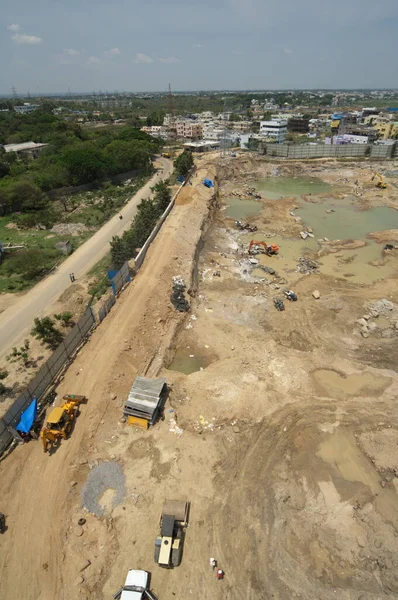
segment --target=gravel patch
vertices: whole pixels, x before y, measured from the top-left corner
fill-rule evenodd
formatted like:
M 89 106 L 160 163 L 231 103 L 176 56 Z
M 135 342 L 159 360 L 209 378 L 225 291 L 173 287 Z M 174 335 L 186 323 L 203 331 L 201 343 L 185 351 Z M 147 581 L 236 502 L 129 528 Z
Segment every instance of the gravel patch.
M 90 471 L 86 482 L 82 490 L 82 505 L 90 512 L 98 516 L 105 516 L 106 510 L 99 502 L 103 494 L 108 490 L 113 490 L 112 501 L 112 508 L 121 503 L 125 496 L 125 478 L 122 466 L 118 463 L 109 461 L 101 463 Z

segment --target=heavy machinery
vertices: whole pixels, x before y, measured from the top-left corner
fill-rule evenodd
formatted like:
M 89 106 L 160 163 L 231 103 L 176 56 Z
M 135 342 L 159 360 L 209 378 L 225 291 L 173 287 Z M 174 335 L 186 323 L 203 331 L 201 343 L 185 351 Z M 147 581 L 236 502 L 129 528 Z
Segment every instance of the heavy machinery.
M 51 449 L 62 439 L 66 439 L 71 431 L 79 412 L 79 405 L 86 402 L 87 398 L 85 396 L 77 395 L 66 395 L 63 397 L 64 403 L 59 407 L 54 407 L 48 416 L 46 426 L 42 429 L 40 434 L 45 452 Z
M 189 503 L 184 501 L 166 500 L 163 505 L 160 523 L 160 536 L 156 537 L 155 544 L 154 559 L 156 563 L 165 568 L 173 568 L 180 565 L 182 557 L 185 530 L 188 524 Z
M 261 252 L 263 252 L 268 255 L 274 255 L 278 254 L 279 250 L 279 246 L 275 245 L 276 244 L 270 245 L 269 245 L 262 241 L 257 241 L 251 240 L 249 246 L 248 253 L 251 254 L 257 254 Z M 263 251 L 261 248 L 262 246 L 264 249 Z
M 378 181 L 375 186 L 381 189 L 385 189 L 387 188 L 387 184 L 385 183 L 381 174 L 377 172 L 376 171 L 373 175 L 371 180 L 373 181 L 377 176 L 378 179 Z

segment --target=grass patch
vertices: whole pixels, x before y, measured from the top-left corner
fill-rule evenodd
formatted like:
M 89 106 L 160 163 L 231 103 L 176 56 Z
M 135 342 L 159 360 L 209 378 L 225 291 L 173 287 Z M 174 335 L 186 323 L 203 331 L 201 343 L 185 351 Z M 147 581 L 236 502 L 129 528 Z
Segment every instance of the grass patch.
M 88 289 L 89 294 L 98 299 L 102 297 L 111 287 L 109 280 L 107 276 L 107 272 L 112 268 L 112 263 L 111 254 L 109 253 L 94 266 L 89 272 L 89 276 L 95 278 L 91 284 Z
M 98 229 L 123 207 L 130 199 L 152 176 L 152 170 L 131 180 L 128 185 L 122 184 L 115 185 L 105 182 L 100 189 L 72 197 L 73 206 L 78 207 L 69 213 L 62 211 L 60 202 L 55 201 L 54 206 L 56 218 L 56 223 L 82 223 L 91 229 L 76 236 L 55 234 L 51 230 L 33 229 L 18 229 L 8 226 L 15 223 L 17 215 L 11 215 L 0 218 L 0 241 L 4 246 L 8 244 L 17 245 L 25 245 L 24 249 L 8 252 L 0 265 L 0 293 L 9 292 L 20 292 L 31 288 L 57 264 L 67 258 L 54 247 L 58 242 L 69 240 L 74 250 L 87 240 Z M 107 290 L 109 284 L 106 274 L 111 265 L 110 253 L 90 272 L 97 280 L 90 288 L 90 293 L 97 298 L 102 296 Z

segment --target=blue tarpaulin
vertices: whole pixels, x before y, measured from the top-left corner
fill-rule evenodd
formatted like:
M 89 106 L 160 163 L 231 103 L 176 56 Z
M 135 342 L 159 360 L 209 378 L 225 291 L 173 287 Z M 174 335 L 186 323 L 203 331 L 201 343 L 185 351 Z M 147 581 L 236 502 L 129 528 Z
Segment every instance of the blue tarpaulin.
M 35 420 L 37 413 L 37 400 L 35 397 L 29 406 L 22 414 L 19 422 L 17 426 L 16 425 L 16 430 L 25 433 L 29 433 L 30 430 Z
M 214 185 L 212 181 L 208 179 L 204 179 L 203 183 L 206 187 L 210 188 L 215 186 Z
M 184 176 L 182 175 L 180 175 L 177 179 L 178 182 L 183 183 L 185 180 Z

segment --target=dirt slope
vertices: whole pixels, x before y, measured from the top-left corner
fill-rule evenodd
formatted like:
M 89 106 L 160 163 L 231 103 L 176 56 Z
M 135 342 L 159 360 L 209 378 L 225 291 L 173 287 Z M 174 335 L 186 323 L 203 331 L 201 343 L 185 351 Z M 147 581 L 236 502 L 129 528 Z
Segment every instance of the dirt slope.
M 110 314 L 80 353 L 59 388 L 59 397 L 66 393 L 85 394 L 90 400 L 83 408 L 70 439 L 64 442 L 52 456 L 44 454 L 40 443 L 31 443 L 16 449 L 1 465 L 1 509 L 7 516 L 8 532 L 1 538 L 0 555 L 0 597 L 6 599 L 18 597 L 30 600 L 76 599 L 78 593 L 74 584 L 79 572 L 79 563 L 88 551 L 96 570 L 91 569 L 96 580 L 100 580 L 100 571 L 107 562 L 107 554 L 96 547 L 97 561 L 93 554 L 92 545 L 98 543 L 112 524 L 93 519 L 90 536 L 77 537 L 75 531 L 76 519 L 71 523 L 72 514 L 79 511 L 80 499 L 77 491 L 89 468 L 87 463 L 98 456 L 97 447 L 109 431 L 115 431 L 120 420 L 122 399 L 127 395 L 135 376 L 146 372 L 148 367 L 155 364 L 157 355 L 162 355 L 182 317 L 171 306 L 168 300 L 171 290 L 171 277 L 180 273 L 189 283 L 192 271 L 192 261 L 208 211 L 208 205 L 213 192 L 201 186 L 197 194 L 192 187 L 192 201 L 174 209 L 148 253 L 144 266 L 134 281 L 124 293 Z M 206 170 L 198 173 L 195 183 L 212 174 Z M 117 401 L 111 399 L 111 394 L 117 394 Z M 76 487 L 71 485 L 71 481 L 77 481 Z M 107 549 L 112 544 L 108 538 Z

